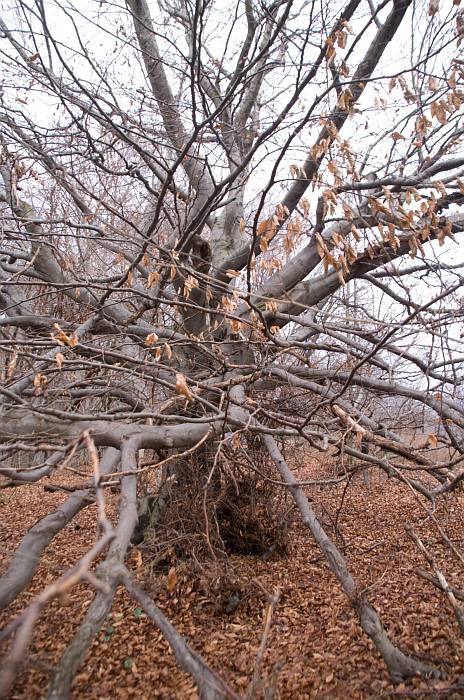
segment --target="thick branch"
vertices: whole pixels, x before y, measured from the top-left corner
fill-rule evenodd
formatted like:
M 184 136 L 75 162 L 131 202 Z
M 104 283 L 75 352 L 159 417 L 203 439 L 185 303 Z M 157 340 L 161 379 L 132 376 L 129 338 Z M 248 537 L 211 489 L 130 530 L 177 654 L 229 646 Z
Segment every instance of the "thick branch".
M 95 501 L 91 489 L 82 489 L 73 493 L 56 511 L 39 520 L 27 533 L 11 559 L 8 569 L 0 580 L 0 609 L 11 603 L 24 588 L 28 585 L 32 578 L 43 553 L 51 541 L 82 509 Z M 103 476 L 113 470 L 119 458 L 119 451 L 108 447 L 100 462 L 101 475 Z
M 378 615 L 374 609 L 365 599 L 347 568 L 345 560 L 335 545 L 329 538 L 318 521 L 309 501 L 301 489 L 296 485 L 296 481 L 291 471 L 288 467 L 274 440 L 271 436 L 265 435 L 262 439 L 282 478 L 289 486 L 293 498 L 302 517 L 304 525 L 309 529 L 318 545 L 325 556 L 330 567 L 336 576 L 358 616 L 364 632 L 371 638 L 384 660 L 394 681 L 399 682 L 406 678 L 420 674 L 438 673 L 428 666 L 407 656 L 392 644 L 385 631 Z

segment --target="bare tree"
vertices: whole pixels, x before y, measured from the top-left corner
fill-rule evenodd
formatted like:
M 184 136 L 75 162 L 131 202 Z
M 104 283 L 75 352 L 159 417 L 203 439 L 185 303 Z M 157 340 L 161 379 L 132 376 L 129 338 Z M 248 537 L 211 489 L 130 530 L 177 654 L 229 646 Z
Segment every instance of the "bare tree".
M 51 513 L 27 533 L 0 582 L 0 604 L 7 605 L 27 586 L 48 543 L 89 501 L 98 500 L 102 535 L 85 559 L 9 626 L 3 636 L 15 635 L 1 678 L 1 690 L 8 693 L 28 646 L 36 617 L 53 596 L 82 579 L 96 588 L 95 598 L 54 672 L 49 698 L 65 698 L 97 630 L 110 611 L 116 586 L 123 583 L 167 638 L 180 665 L 194 677 L 203 698 L 236 696 L 188 645 L 130 575 L 123 562 L 138 522 L 138 484 L 148 470 L 159 475 L 148 527 L 161 531 L 171 501 L 185 498 L 195 464 L 197 498 L 204 502 L 224 466 L 248 454 L 250 471 L 257 467 L 250 454 L 268 463 L 264 478 L 287 491 L 395 680 L 437 672 L 397 648 L 348 569 L 347 562 L 318 521 L 303 486 L 298 483 L 280 448 L 295 438 L 324 453 L 335 448 L 353 458 L 349 469 L 378 468 L 413 489 L 424 505 L 459 487 L 462 479 L 464 412 L 458 389 L 463 381 L 461 267 L 457 244 L 463 230 L 464 170 L 462 117 L 464 66 L 459 55 L 464 19 L 456 4 L 400 0 L 315 3 L 311 0 L 175 0 L 72 3 L 17 2 L 0 17 L 2 74 L 0 101 L 2 236 L 0 252 L 0 347 L 4 368 L 0 392 L 4 487 L 36 483 L 88 460 L 93 467 L 56 513 Z M 415 443 L 388 418 L 388 407 L 403 402 L 437 428 Z M 215 505 L 206 507 L 202 544 L 215 555 L 224 544 Z M 120 516 L 115 530 L 105 523 L 104 491 L 109 486 L 120 488 Z M 433 449 L 447 446 L 449 460 L 437 462 Z M 104 549 L 107 557 L 92 574 L 92 561 Z

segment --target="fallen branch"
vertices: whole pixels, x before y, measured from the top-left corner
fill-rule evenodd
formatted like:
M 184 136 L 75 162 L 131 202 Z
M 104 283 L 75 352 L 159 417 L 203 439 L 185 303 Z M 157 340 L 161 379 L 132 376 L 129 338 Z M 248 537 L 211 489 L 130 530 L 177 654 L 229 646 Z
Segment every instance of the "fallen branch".
M 271 627 L 273 614 L 280 599 L 280 592 L 278 589 L 270 599 L 267 606 L 265 616 L 264 627 L 260 645 L 256 657 L 252 680 L 246 692 L 246 698 L 249 699 L 253 698 L 256 691 L 258 690 L 260 683 L 259 673 L 263 662 L 264 654 L 266 648 Z
M 424 570 L 419 567 L 415 567 L 415 572 L 421 577 L 431 583 L 436 587 L 443 591 L 444 590 L 440 581 Z M 445 592 L 451 591 L 457 600 L 464 602 L 464 593 L 449 584 Z
M 406 532 L 415 543 L 433 570 L 441 588 L 447 595 L 457 620 L 462 635 L 464 635 L 464 612 L 459 605 L 453 592 L 449 586 L 444 575 L 437 566 L 433 556 L 427 549 L 411 526 L 406 527 Z
M 200 696 L 203 700 L 220 700 L 226 698 L 231 698 L 235 700 L 241 699 L 220 676 L 208 666 L 201 656 L 191 649 L 185 640 L 177 631 L 164 614 L 149 597 L 133 580 L 125 568 L 121 567 L 119 578 L 120 582 L 124 584 L 129 593 L 141 606 L 149 617 L 160 630 L 170 645 L 180 667 L 192 676 L 198 688 Z

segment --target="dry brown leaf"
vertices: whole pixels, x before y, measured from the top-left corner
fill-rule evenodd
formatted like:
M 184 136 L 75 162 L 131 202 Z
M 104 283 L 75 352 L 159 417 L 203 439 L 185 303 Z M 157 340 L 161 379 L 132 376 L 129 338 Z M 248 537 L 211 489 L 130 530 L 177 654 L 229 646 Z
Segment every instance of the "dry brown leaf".
M 7 378 L 9 378 L 13 375 L 17 365 L 18 356 L 18 352 L 16 350 L 12 355 L 7 364 Z
M 180 373 L 176 373 L 176 389 L 179 393 L 187 398 L 187 400 L 192 401 L 194 397 L 193 396 L 189 389 L 186 379 L 184 375 Z
M 140 550 L 140 549 L 135 549 L 134 552 L 134 562 L 137 569 L 141 569 L 143 562 L 142 554 Z
M 168 574 L 167 583 L 167 587 L 168 591 L 172 591 L 175 587 L 177 583 L 177 577 L 176 568 L 172 566 L 169 570 Z
M 156 333 L 152 332 L 153 333 L 148 334 L 145 340 L 145 345 L 149 347 L 153 346 L 158 340 L 158 337 Z
M 52 337 L 58 344 L 62 346 L 66 346 L 71 348 L 76 347 L 78 343 L 78 338 L 74 332 L 70 337 L 64 332 L 58 324 L 54 324 L 53 328 L 55 332 L 52 333 Z
M 151 288 L 160 277 L 160 276 L 159 272 L 153 271 L 148 274 L 147 283 L 147 288 Z
M 41 394 L 42 394 L 47 382 L 46 378 L 43 374 L 39 373 L 37 374 L 36 374 L 33 381 L 34 389 L 34 394 L 37 396 Z
M 55 357 L 55 360 L 57 364 L 59 369 L 61 370 L 64 360 L 65 359 L 63 354 L 59 352 L 58 352 Z

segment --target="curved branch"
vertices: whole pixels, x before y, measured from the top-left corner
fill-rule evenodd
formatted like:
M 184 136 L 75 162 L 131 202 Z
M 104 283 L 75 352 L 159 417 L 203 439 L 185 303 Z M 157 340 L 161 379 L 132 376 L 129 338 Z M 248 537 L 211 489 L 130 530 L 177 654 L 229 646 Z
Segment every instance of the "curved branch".
M 54 512 L 39 520 L 27 533 L 19 545 L 10 562 L 7 570 L 0 579 L 0 608 L 9 605 L 30 582 L 46 548 L 55 536 L 84 508 L 95 501 L 91 488 L 76 491 Z M 102 457 L 100 464 L 102 476 L 112 471 L 119 460 L 119 451 L 109 447 Z

